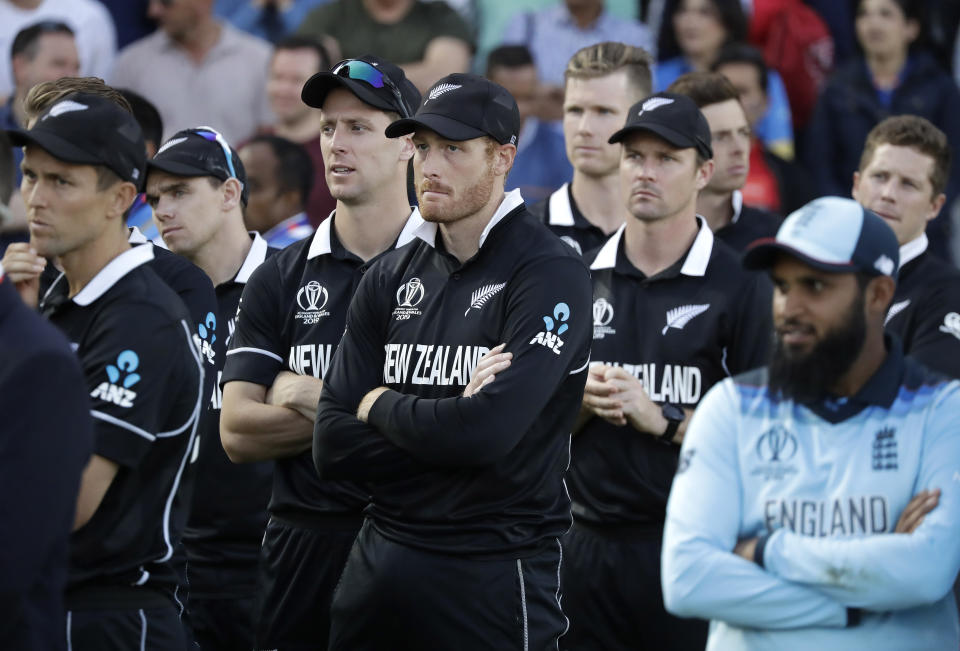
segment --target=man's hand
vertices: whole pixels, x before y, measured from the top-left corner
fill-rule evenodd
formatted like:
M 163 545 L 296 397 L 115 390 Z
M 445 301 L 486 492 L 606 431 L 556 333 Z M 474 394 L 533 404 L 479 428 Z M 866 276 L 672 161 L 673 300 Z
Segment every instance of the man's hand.
M 733 553 L 752 563 L 755 561 L 755 552 L 758 539 L 756 536 L 752 538 L 740 540 L 733 549 Z
M 644 388 L 642 382 L 621 367 L 609 367 L 604 374 L 604 380 L 615 391 L 610 395 L 610 399 L 621 404 L 623 419 L 636 430 L 658 436 L 666 430 L 667 424 L 666 419 L 662 416 L 661 407 L 655 403 L 651 401 Z
M 312 422 L 316 417 L 316 410 L 320 392 L 322 388 L 322 381 L 311 376 L 300 375 L 289 371 L 281 371 L 275 379 L 273 384 L 266 393 L 265 402 L 272 405 L 284 407 L 296 411 Z
M 6 250 L 2 260 L 2 264 L 5 274 L 13 283 L 25 304 L 34 309 L 37 307 L 39 299 L 39 284 L 40 276 L 47 264 L 47 260 L 38 255 L 34 249 L 27 243 L 11 243 Z
M 932 511 L 939 504 L 940 489 L 934 489 L 929 491 L 924 490 L 914 496 L 902 512 L 895 529 L 895 533 L 900 533 L 909 534 L 914 532 L 922 523 L 926 514 Z
M 494 380 L 495 376 L 510 366 L 513 354 L 509 352 L 502 352 L 506 344 L 502 343 L 490 350 L 481 357 L 473 371 L 469 382 L 462 393 L 463 397 L 470 397 L 476 394 L 485 386 Z
M 614 367 L 602 364 L 592 365 L 589 369 L 583 396 L 583 408 L 597 416 L 615 425 L 620 426 L 626 425 L 627 421 L 624 416 L 622 403 L 618 400 L 611 397 L 618 389 L 606 381 L 605 377 L 607 372 Z
M 374 388 L 363 397 L 358 406 L 357 413 L 357 418 L 364 423 L 368 422 L 370 410 L 379 396 L 389 390 L 387 387 L 381 387 Z

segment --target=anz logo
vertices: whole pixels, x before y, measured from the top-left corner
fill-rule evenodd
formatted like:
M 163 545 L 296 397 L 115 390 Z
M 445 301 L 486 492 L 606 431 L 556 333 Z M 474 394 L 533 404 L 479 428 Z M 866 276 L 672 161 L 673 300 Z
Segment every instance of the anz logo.
M 560 302 L 555 305 L 552 315 L 543 316 L 543 320 L 545 325 L 545 330 L 538 333 L 529 343 L 532 344 L 536 343 L 552 350 L 555 354 L 559 355 L 564 342 L 560 337 L 570 326 L 566 323 L 572 314 L 569 307 L 565 302 Z
M 126 408 L 132 407 L 137 395 L 131 388 L 139 382 L 141 377 L 135 372 L 139 365 L 139 357 L 133 350 L 125 350 L 119 354 L 115 364 L 107 364 L 106 369 L 108 382 L 103 382 L 90 394 L 92 398 L 99 399 Z
M 212 312 L 208 312 L 203 323 L 198 324 L 197 333 L 193 335 L 193 340 L 202 356 L 212 365 L 215 363 L 215 349 L 212 347 L 217 338 L 215 334 L 217 323 L 216 317 Z

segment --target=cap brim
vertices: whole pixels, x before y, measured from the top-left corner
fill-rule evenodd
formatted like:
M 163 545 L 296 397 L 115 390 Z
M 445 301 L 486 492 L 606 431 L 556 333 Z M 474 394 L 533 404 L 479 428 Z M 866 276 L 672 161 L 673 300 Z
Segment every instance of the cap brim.
M 796 248 L 777 241 L 775 238 L 763 238 L 753 242 L 748 248 L 742 259 L 744 268 L 751 270 L 765 270 L 771 268 L 781 254 L 786 254 L 799 260 L 816 269 L 832 273 L 849 273 L 857 271 L 858 267 L 852 263 L 837 263 L 825 261 L 812 256 Z
M 16 129 L 6 131 L 12 145 L 20 147 L 31 145 L 36 145 L 54 157 L 67 163 L 96 165 L 105 163 L 97 156 L 85 151 L 54 133 L 44 130 L 35 130 Z
M 301 99 L 305 104 L 314 108 L 321 109 L 329 93 L 336 88 L 345 88 L 365 103 L 375 108 L 386 111 L 401 112 L 398 108 L 383 98 L 377 95 L 373 88 L 366 83 L 337 75 L 325 71 L 316 74 L 305 83 L 301 93 Z
M 158 159 L 151 159 L 147 161 L 147 173 L 152 169 L 156 169 L 176 176 L 188 177 L 211 176 L 215 178 L 220 178 L 207 169 L 178 161 Z
M 443 138 L 454 141 L 465 141 L 489 135 L 484 131 L 462 123 L 446 116 L 428 113 L 423 113 L 410 118 L 398 120 L 390 124 L 385 130 L 385 134 L 389 139 L 412 133 L 421 127 L 432 130 Z

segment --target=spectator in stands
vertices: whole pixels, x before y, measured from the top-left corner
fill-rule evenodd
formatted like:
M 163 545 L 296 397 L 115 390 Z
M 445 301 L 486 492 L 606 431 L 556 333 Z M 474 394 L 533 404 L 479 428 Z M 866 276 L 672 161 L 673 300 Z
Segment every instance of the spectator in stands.
M 5 227 L 9 224 L 12 219 L 9 205 L 14 189 L 14 183 L 13 148 L 4 131 L 0 131 L 0 257 L 4 253 L 8 244 L 14 241 L 25 241 L 29 234 L 22 229 L 12 229 L 8 231 Z
M 655 43 L 647 27 L 638 21 L 615 17 L 606 10 L 604 0 L 562 0 L 538 11 L 530 11 L 517 14 L 507 26 L 502 39 L 503 44 L 527 44 L 534 58 L 541 81 L 553 87 L 555 96 L 562 101 L 565 70 L 569 59 L 582 48 L 601 42 L 619 42 L 632 46 L 642 48 L 651 53 L 655 51 Z
M 781 222 L 780 218 L 765 211 L 744 205 L 741 190 L 749 173 L 750 126 L 735 87 L 720 73 L 692 72 L 681 76 L 668 88 L 669 92 L 685 95 L 691 98 L 706 118 L 710 130 L 714 164 L 714 172 L 707 184 L 697 195 L 696 213 L 705 219 L 717 238 L 741 253 L 756 239 L 775 236 Z
M 78 54 L 73 30 L 64 22 L 44 21 L 23 28 L 17 34 L 10 49 L 14 88 L 13 93 L 5 105 L 0 108 L 0 129 L 16 129 L 25 125 L 23 101 L 31 87 L 39 83 L 77 74 L 79 66 Z M 0 234 L 5 242 L 26 240 L 25 210 L 19 191 L 21 176 L 20 166 L 23 156 L 23 149 L 16 146 L 13 150 L 14 193 L 5 205 L 9 205 L 6 219 L 0 221 Z
M 110 71 L 116 51 L 117 34 L 109 12 L 98 0 L 0 0 L 0 99 L 6 98 L 14 91 L 14 81 L 11 75 L 11 47 L 16 34 L 26 27 L 44 21 L 62 21 L 72 29 L 76 37 L 76 46 L 79 54 L 80 74 L 105 78 Z
M 856 23 L 857 40 L 863 51 L 862 56 L 848 62 L 836 71 L 822 93 L 809 127 L 806 162 L 819 194 L 844 196 L 848 193 L 851 175 L 857 170 L 863 146 L 869 131 L 882 120 L 892 115 L 911 114 L 926 118 L 943 131 L 954 146 L 960 143 L 960 92 L 953 80 L 928 53 L 911 48 L 921 32 L 920 11 L 921 0 L 858 0 Z M 947 257 L 947 220 L 934 220 L 929 224 L 931 251 L 942 257 Z M 948 207 L 960 189 L 960 167 L 954 166 L 946 191 Z
M 260 125 L 269 124 L 272 119 L 263 89 L 265 85 L 270 54 L 269 44 L 215 19 L 211 8 L 212 0 L 167 0 L 149 3 L 149 16 L 158 22 L 160 29 L 125 48 L 118 54 L 111 81 L 111 85 L 130 89 L 142 95 L 155 105 L 163 118 L 165 139 L 177 131 L 198 125 L 212 125 L 229 141 L 241 141 L 252 136 Z
M 162 142 L 163 124 L 162 119 L 155 106 L 139 94 L 126 89 L 120 89 L 120 92 L 130 105 L 133 115 L 143 131 L 147 158 L 148 161 L 155 155 Z M 162 244 L 162 239 L 156 225 L 153 221 L 153 211 L 146 201 L 145 194 L 141 192 L 137 196 L 127 216 L 127 226 L 139 229 L 147 239 Z
M 295 31 L 313 8 L 325 3 L 330 0 L 215 0 L 214 13 L 239 29 L 275 44 Z
M 654 72 L 654 88 L 657 92 L 667 87 L 680 75 L 693 71 L 708 71 L 725 44 L 744 42 L 747 36 L 747 22 L 739 0 L 669 0 L 663 16 L 660 51 L 661 58 Z M 792 159 L 794 154 L 793 134 L 789 102 L 783 81 L 777 73 L 771 71 L 768 76 L 767 94 L 769 101 L 767 112 L 754 128 L 757 136 L 772 150 L 787 159 Z M 664 60 L 664 53 L 680 51 L 678 56 Z
M 523 125 L 517 143 L 517 154 L 506 181 L 506 190 L 520 189 L 523 197 L 529 203 L 545 197 L 570 179 L 573 170 L 566 158 L 563 132 L 559 125 L 538 119 L 538 106 L 541 102 L 540 87 L 536 67 L 528 48 L 523 45 L 505 45 L 492 50 L 487 60 L 486 77 L 507 89 L 517 102 Z
M 319 72 L 327 70 L 331 67 L 331 61 L 326 50 L 317 39 L 303 36 L 289 36 L 278 43 L 271 58 L 266 87 L 266 94 L 276 120 L 271 127 L 263 130 L 299 144 L 306 148 L 313 162 L 314 177 L 306 211 L 311 224 L 317 225 L 334 210 L 336 201 L 331 196 L 325 180 L 323 155 L 321 149 L 321 113 L 307 106 L 301 99 L 301 91 L 306 81 Z
M 239 155 L 245 169 L 249 196 L 244 216 L 247 229 L 259 232 L 271 247 L 283 248 L 312 234 L 314 230 L 305 213 L 305 207 L 315 176 L 309 153 L 303 147 L 279 136 L 263 135 L 255 138 L 240 148 Z
M 711 69 L 725 76 L 738 91 L 740 101 L 752 131 L 748 176 L 745 185 L 741 188 L 744 204 L 782 215 L 787 215 L 815 198 L 809 176 L 804 168 L 794 162 L 782 158 L 768 148 L 756 135 L 755 130 L 770 105 L 766 90 L 768 85 L 768 69 L 761 53 L 751 46 L 742 44 L 730 44 L 722 49 Z
M 300 34 L 322 38 L 334 58 L 354 58 L 367 54 L 372 54 L 398 65 L 404 70 L 406 77 L 422 91 L 428 88 L 438 79 L 449 74 L 468 71 L 473 43 L 470 29 L 457 12 L 441 0 L 335 0 L 311 11 L 298 30 Z

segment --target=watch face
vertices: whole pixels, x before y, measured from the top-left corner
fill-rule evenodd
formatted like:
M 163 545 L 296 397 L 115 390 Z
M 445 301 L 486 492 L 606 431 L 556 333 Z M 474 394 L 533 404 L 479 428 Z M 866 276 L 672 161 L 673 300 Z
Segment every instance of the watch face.
M 683 409 L 675 404 L 665 403 L 662 407 L 662 413 L 663 417 L 670 421 L 682 421 L 685 417 L 685 413 Z

